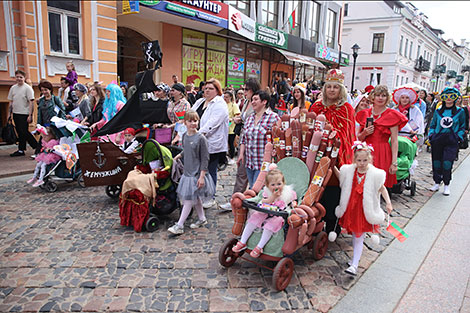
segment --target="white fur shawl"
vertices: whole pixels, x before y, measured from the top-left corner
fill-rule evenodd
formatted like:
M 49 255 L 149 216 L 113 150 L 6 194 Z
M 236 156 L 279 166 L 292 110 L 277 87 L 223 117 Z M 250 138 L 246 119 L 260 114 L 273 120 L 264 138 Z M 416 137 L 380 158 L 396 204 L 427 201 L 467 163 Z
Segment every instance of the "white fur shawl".
M 280 199 L 286 204 L 286 208 L 292 201 L 297 200 L 296 197 L 297 197 L 295 191 L 291 185 L 285 185 L 282 192 Z M 268 197 L 272 195 L 272 192 L 265 186 L 263 190 L 263 198 L 266 193 L 267 198 Z
M 385 181 L 386 175 L 385 171 L 377 168 L 370 164 L 365 177 L 363 196 L 363 208 L 365 217 L 368 222 L 373 225 L 380 224 L 384 219 L 384 212 L 380 206 L 380 195 L 379 190 Z M 336 208 L 335 213 L 338 218 L 342 217 L 346 211 L 351 194 L 352 186 L 356 164 L 348 164 L 342 166 L 340 170 L 340 181 L 341 193 L 340 204 Z

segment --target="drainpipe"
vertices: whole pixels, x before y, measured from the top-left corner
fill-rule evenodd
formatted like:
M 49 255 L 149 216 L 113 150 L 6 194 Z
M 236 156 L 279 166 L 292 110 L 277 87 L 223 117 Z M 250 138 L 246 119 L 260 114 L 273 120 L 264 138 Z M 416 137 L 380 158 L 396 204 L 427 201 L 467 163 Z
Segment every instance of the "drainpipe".
M 20 16 L 21 38 L 21 45 L 23 56 L 23 60 L 24 70 L 27 74 L 29 77 L 29 63 L 27 39 L 26 17 L 25 2 L 23 1 L 19 1 L 20 12 Z

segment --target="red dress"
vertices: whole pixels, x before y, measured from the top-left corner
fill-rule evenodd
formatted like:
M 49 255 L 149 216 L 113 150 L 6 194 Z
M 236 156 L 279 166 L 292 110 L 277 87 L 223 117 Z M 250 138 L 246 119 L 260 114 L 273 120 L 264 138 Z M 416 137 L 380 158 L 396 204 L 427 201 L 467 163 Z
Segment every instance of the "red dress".
M 356 137 L 354 116 L 355 112 L 351 105 L 347 102 L 338 107 L 333 105 L 327 107 L 322 104 L 322 100 L 319 100 L 310 106 L 309 111 L 317 114 L 321 114 L 325 115 L 327 121 L 332 125 L 333 129 L 337 131 L 338 136 L 341 142 L 340 150 L 338 156 L 338 168 L 342 165 L 347 164 L 351 164 L 353 160 L 353 153 L 351 148 Z
M 379 232 L 379 225 L 372 225 L 368 223 L 365 217 L 363 209 L 363 192 L 365 177 L 366 173 L 360 174 L 355 170 L 354 175 L 351 193 L 347 208 L 344 214 L 339 221 L 340 226 L 345 229 L 349 233 L 355 233 L 356 237 L 360 237 L 362 233 L 367 232 Z M 358 184 L 358 176 L 362 180 Z
M 396 174 L 390 174 L 389 171 L 392 161 L 392 153 L 389 141 L 391 134 L 390 128 L 398 125 L 398 130 L 404 127 L 408 121 L 405 115 L 393 109 L 387 108 L 383 113 L 377 116 L 373 115 L 374 121 L 374 132 L 370 135 L 366 137 L 365 141 L 373 146 L 374 150 L 373 155 L 373 165 L 385 171 L 386 173 L 385 187 L 391 188 L 395 184 L 397 183 Z M 363 131 L 367 118 L 372 116 L 372 108 L 371 108 L 358 112 L 356 119 L 361 126 L 360 130 Z

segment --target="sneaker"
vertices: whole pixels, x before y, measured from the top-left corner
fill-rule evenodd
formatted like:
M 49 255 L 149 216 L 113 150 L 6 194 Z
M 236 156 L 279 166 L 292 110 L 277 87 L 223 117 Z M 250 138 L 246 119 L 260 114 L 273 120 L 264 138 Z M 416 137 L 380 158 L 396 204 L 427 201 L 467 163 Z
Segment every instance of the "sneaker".
M 32 184 L 36 181 L 36 177 L 33 177 L 27 181 L 27 184 Z
M 352 260 L 349 260 L 347 263 L 348 266 L 352 266 Z
M 263 250 L 263 249 L 258 247 L 257 245 L 250 253 L 250 256 L 254 258 L 257 258 L 262 254 Z
M 198 220 L 197 222 L 190 224 L 190 228 L 192 229 L 196 229 L 201 227 L 207 224 L 207 219 L 203 220 Z
M 345 272 L 345 273 L 349 274 L 353 276 L 356 276 L 357 274 L 357 268 L 354 266 L 352 265 L 346 269 Z
M 35 159 L 37 156 L 38 155 L 34 154 L 30 156 L 31 159 Z
M 219 205 L 219 208 L 224 211 L 232 211 L 231 203 L 229 202 L 226 203 L 222 205 Z
M 247 247 L 248 246 L 240 241 L 238 241 L 236 245 L 233 248 L 232 246 L 232 251 L 236 253 L 240 252 L 246 249 Z
M 206 202 L 203 203 L 203 208 L 207 209 L 210 208 L 211 208 L 217 204 L 215 200 L 213 199 L 211 200 L 210 200 Z
M 440 188 L 440 184 L 436 184 L 428 190 L 431 190 L 429 191 L 435 192 L 439 190 Z
M 444 188 L 443 195 L 448 196 L 450 195 L 450 189 L 449 185 L 444 185 Z
M 168 228 L 168 231 L 173 234 L 178 235 L 183 234 L 184 232 L 184 227 L 180 226 L 177 224 L 173 225 L 172 227 Z
M 236 163 L 236 161 L 232 159 L 228 159 L 228 165 L 235 165 Z
M 10 157 L 23 156 L 25 155 L 24 151 L 21 151 L 19 150 L 15 152 L 11 154 L 10 153 Z
M 35 182 L 32 186 L 34 187 L 38 187 L 44 184 L 44 181 L 43 180 L 39 180 Z

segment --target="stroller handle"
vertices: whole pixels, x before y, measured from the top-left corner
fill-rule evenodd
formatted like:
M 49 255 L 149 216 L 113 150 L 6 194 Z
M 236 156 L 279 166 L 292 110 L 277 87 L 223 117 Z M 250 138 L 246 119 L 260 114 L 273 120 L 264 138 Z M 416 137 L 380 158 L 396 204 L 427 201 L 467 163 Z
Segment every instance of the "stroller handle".
M 289 217 L 289 212 L 285 211 L 274 211 L 258 207 L 254 202 L 246 200 L 242 200 L 243 207 L 244 207 L 258 211 L 264 213 L 275 216 L 280 216 L 284 218 L 287 222 L 288 215 Z

